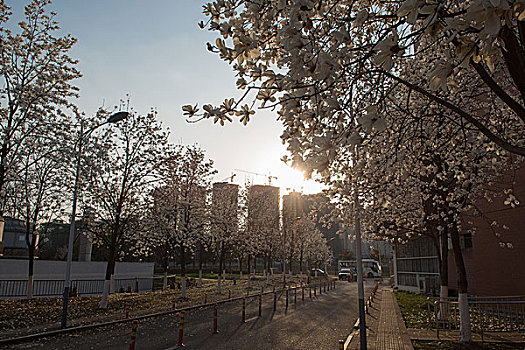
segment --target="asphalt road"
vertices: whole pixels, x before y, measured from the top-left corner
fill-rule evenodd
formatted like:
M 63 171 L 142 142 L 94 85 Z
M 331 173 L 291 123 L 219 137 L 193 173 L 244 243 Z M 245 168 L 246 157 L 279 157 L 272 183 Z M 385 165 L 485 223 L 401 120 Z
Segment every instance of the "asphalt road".
M 241 302 L 237 301 L 220 305 L 218 311 L 218 334 L 212 334 L 213 322 L 213 308 L 204 309 L 186 312 L 183 343 L 186 349 L 247 349 L 251 350 L 268 349 L 337 349 L 338 339 L 345 339 L 350 333 L 358 315 L 357 306 L 357 283 L 337 282 L 337 288 L 321 295 L 317 292 L 317 296 L 310 299 L 308 290 L 305 290 L 305 301 L 301 301 L 300 289 L 297 294 L 297 304 L 294 303 L 294 291 L 289 294 L 289 306 L 286 311 L 284 293 L 279 295 L 276 312 L 273 311 L 273 295 L 264 295 L 263 300 L 262 317 L 258 317 L 258 296 L 246 302 L 246 322 L 241 324 Z M 118 325 L 9 346 L 13 349 L 73 349 L 77 350 L 90 349 L 129 349 L 131 323 L 123 323 Z M 178 337 L 178 314 L 140 321 L 135 349 L 176 349 Z M 364 296 L 368 295 L 373 286 L 372 282 L 366 282 Z

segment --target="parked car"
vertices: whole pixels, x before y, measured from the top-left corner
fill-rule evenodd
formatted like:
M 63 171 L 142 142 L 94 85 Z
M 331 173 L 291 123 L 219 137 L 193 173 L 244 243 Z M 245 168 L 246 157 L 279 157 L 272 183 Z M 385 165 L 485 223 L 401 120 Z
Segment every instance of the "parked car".
M 355 280 L 356 276 L 356 274 L 355 269 L 351 268 L 342 268 L 339 272 L 338 274 L 339 280 L 346 280 L 350 282 Z
M 317 277 L 326 277 L 327 275 L 328 274 L 324 271 L 320 269 L 312 269 L 311 272 L 311 276 L 316 276 L 316 270 L 317 272 Z

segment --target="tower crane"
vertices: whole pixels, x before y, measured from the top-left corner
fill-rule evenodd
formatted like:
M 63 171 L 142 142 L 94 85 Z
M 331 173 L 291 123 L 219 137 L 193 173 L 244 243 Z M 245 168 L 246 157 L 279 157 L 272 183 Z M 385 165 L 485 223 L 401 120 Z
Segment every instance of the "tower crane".
M 229 176 L 221 180 L 221 182 L 223 182 L 229 179 L 232 184 L 233 182 L 233 180 L 236 175 L 236 174 L 232 172 L 231 176 Z
M 262 176 L 266 177 L 268 180 L 268 185 L 271 186 L 271 183 L 272 179 L 278 180 L 278 177 L 270 175 L 271 174 L 263 174 L 250 171 L 248 171 L 240 169 L 234 169 L 234 171 L 239 172 L 241 172 L 255 175 Z

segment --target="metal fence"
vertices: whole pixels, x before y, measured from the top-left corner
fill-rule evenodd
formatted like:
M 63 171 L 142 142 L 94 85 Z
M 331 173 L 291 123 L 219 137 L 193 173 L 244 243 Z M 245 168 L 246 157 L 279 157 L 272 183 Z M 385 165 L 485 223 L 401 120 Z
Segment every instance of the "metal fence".
M 163 276 L 154 276 L 152 277 L 142 277 L 119 279 L 114 279 L 115 292 L 140 292 L 158 290 L 163 288 Z M 62 296 L 64 288 L 64 280 L 33 280 L 33 295 L 37 297 Z M 72 295 L 98 295 L 103 293 L 104 279 L 97 279 L 83 280 L 79 279 L 71 281 L 71 289 Z M 0 280 L 0 298 L 14 298 L 25 297 L 27 294 L 28 284 L 28 280 Z M 174 282 L 174 276 L 168 276 L 168 285 Z
M 484 333 L 493 332 L 525 332 L 525 296 L 497 296 L 495 297 L 469 297 L 468 301 L 471 326 L 471 331 L 480 333 L 482 340 Z M 428 297 L 427 302 L 428 320 L 431 327 L 435 329 L 439 340 L 439 330 L 456 330 L 460 328 L 460 323 L 459 302 L 452 298 L 447 298 L 443 300 L 434 300 Z

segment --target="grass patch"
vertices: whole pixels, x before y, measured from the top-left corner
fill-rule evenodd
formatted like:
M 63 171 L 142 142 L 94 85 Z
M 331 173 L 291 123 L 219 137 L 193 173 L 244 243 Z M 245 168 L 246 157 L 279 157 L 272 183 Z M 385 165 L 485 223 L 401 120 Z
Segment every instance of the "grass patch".
M 404 319 L 407 328 L 431 329 L 428 323 L 427 306 L 427 297 L 423 295 L 418 294 L 399 291 L 395 291 L 394 293 L 396 296 L 399 307 Z
M 414 349 L 419 350 L 519 350 L 517 349 L 523 350 L 525 346 L 523 343 L 491 343 L 487 342 L 481 343 L 478 342 L 464 343 L 448 341 L 437 341 L 429 342 L 417 341 L 413 341 Z

